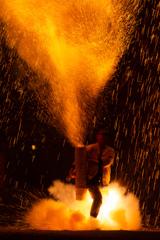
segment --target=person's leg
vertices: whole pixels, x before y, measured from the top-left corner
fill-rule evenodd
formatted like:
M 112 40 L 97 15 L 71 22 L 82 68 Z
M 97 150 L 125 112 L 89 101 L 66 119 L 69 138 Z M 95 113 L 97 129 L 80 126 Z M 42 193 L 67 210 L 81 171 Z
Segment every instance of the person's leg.
M 90 216 L 95 217 L 95 219 L 98 215 L 100 208 L 102 204 L 102 195 L 100 191 L 98 186 L 91 185 L 87 187 L 89 188 L 88 189 L 93 200 L 93 201 L 90 212 Z

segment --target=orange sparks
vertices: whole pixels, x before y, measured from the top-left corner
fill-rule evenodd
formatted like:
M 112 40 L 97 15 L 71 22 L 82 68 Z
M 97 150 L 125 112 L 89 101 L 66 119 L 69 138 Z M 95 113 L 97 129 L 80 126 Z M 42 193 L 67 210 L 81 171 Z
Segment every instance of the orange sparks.
M 23 58 L 30 68 L 38 74 L 40 84 L 45 81 L 50 87 L 50 92 L 43 90 L 45 85 L 36 91 L 38 97 L 45 105 L 51 115 L 50 122 L 58 128 L 65 136 L 75 146 L 79 143 L 83 145 L 89 121 L 91 121 L 94 114 L 94 104 L 99 92 L 102 90 L 106 83 L 113 75 L 118 62 L 129 43 L 129 39 L 133 30 L 135 7 L 139 0 L 129 1 L 110 0 L 106 1 L 100 0 L 70 0 L 66 1 L 48 0 L 0 0 L 1 9 L 0 14 L 0 18 L 4 24 L 4 36 L 9 47 L 16 50 L 21 58 Z M 32 82 L 33 88 L 36 88 Z

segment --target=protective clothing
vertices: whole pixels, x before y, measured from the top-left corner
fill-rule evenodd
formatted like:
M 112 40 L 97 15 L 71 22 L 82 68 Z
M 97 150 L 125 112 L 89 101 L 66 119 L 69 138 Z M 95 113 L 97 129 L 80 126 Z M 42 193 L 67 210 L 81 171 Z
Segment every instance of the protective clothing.
M 103 186 L 108 185 L 109 181 L 110 183 L 111 165 L 112 165 L 114 161 L 115 153 L 114 149 L 106 145 L 102 152 L 100 152 L 100 149 L 97 142 L 94 144 L 89 145 L 86 147 L 87 153 L 87 163 L 88 165 L 87 170 L 88 168 L 87 175 L 88 179 L 90 180 L 94 177 L 95 177 L 98 172 L 99 168 L 99 159 L 101 155 L 102 167 L 102 184 Z

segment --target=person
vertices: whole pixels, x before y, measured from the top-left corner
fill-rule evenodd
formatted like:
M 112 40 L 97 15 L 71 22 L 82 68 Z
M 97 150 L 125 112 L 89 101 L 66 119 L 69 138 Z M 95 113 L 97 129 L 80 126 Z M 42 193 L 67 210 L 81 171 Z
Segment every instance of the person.
M 98 215 L 99 211 L 102 204 L 102 195 L 100 191 L 100 187 L 108 185 L 110 181 L 111 169 L 111 165 L 112 165 L 114 161 L 115 153 L 114 149 L 108 146 L 109 139 L 110 135 L 108 128 L 104 128 L 99 130 L 96 136 L 97 140 L 97 142 L 93 144 L 86 146 L 87 164 L 87 187 L 93 200 L 90 212 L 90 216 L 94 217 L 95 219 Z M 75 170 L 74 163 L 73 165 L 69 172 L 69 176 L 70 178 L 74 178 L 76 173 L 75 174 Z

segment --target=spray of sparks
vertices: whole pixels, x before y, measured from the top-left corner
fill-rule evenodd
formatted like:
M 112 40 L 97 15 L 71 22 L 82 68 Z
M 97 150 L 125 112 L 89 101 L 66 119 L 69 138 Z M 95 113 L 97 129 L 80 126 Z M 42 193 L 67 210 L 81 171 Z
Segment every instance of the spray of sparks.
M 69 140 L 74 146 L 78 144 L 84 144 L 86 132 L 89 120 L 93 115 L 92 107 L 99 92 L 110 78 L 114 72 L 117 64 L 124 51 L 128 45 L 129 35 L 132 31 L 135 23 L 134 19 L 134 15 L 137 4 L 137 1 L 121 1 L 117 0 L 113 1 L 80 0 L 58 1 L 28 0 L 30 1 L 18 0 L 9 0 L 6 1 L 0 0 L 1 10 L 0 17 L 4 23 L 4 32 L 6 41 L 9 47 L 16 49 L 19 55 L 40 77 L 41 81 L 44 80 L 49 84 L 51 92 L 50 100 L 46 107 L 47 107 L 52 116 L 52 122 Z M 42 99 L 46 99 L 47 91 L 43 97 L 42 91 L 38 96 Z
M 74 185 L 69 184 L 65 184 L 59 181 L 55 181 L 53 187 L 52 185 L 49 189 L 50 194 L 53 195 L 56 200 L 51 199 L 44 199 L 33 205 L 31 209 L 25 217 L 25 221 L 30 224 L 33 228 L 45 230 L 92 230 L 96 229 L 107 230 L 117 230 L 121 229 L 126 230 L 135 230 L 141 228 L 141 219 L 138 200 L 133 194 L 129 194 L 125 196 L 126 189 L 120 186 L 116 183 L 114 183 L 109 186 L 105 188 L 101 189 L 103 197 L 103 202 L 97 219 L 90 218 L 90 209 L 92 200 L 88 192 L 83 201 L 76 201 L 75 196 Z
M 160 205 L 160 196 L 159 181 L 160 177 L 159 146 L 159 76 L 160 69 L 159 56 L 160 51 L 159 38 L 159 23 L 160 5 L 158 0 L 142 1 L 141 10 L 138 14 L 138 27 L 135 34 L 134 41 L 123 59 L 115 79 L 115 84 L 109 94 L 109 98 L 103 96 L 103 107 L 99 103 L 94 120 L 94 124 L 98 124 L 98 122 L 109 117 L 111 121 L 111 125 L 115 130 L 116 134 L 115 136 L 114 147 L 116 151 L 116 160 L 112 172 L 112 177 L 123 184 L 139 198 L 142 215 L 144 223 L 148 228 L 149 224 L 155 227 L 159 227 Z M 43 151 L 40 157 L 36 152 L 31 152 L 26 139 L 40 139 L 40 143 L 43 148 L 45 141 L 50 135 L 42 124 L 44 121 L 44 110 L 37 100 L 35 104 L 34 94 L 27 91 L 24 85 L 24 79 L 38 79 L 32 72 L 28 74 L 25 66 L 19 57 L 14 52 L 16 45 L 12 41 L 13 46 L 5 52 L 3 48 L 3 44 L 0 44 L 1 76 L 0 80 L 1 94 L 0 96 L 1 102 L 0 126 L 4 136 L 3 140 L 6 141 L 7 150 L 10 154 L 11 158 L 6 161 L 6 173 L 4 177 L 4 184 L 10 187 L 19 187 L 27 190 L 29 195 L 28 188 L 29 182 L 35 183 L 37 181 L 42 192 L 44 188 L 45 182 L 50 172 L 64 164 L 63 157 L 64 151 L 67 155 L 66 144 L 61 143 L 61 149 L 55 157 L 51 169 L 44 161 L 45 155 Z M 3 40 L 4 35 L 10 39 L 9 29 L 15 24 L 16 20 L 12 15 L 13 22 L 10 26 L 11 20 L 9 15 L 3 20 L 3 24 L 6 20 L 6 25 L 1 24 L 1 40 Z M 20 216 L 24 204 L 29 200 L 24 200 L 20 193 L 21 205 L 21 210 L 15 209 L 14 220 L 18 210 Z M 39 167 L 40 161 L 44 163 L 41 173 L 36 172 Z M 17 43 L 18 35 L 23 33 L 22 28 L 21 31 L 15 30 Z M 5 15 L 7 8 L 0 13 L 0 16 Z M 3 8 L 6 1 L 0 1 Z M 39 92 L 46 94 L 42 87 Z M 10 212 L 7 218 L 11 219 Z M 5 215 L 0 218 L 5 220 Z M 28 31 L 24 36 L 28 37 Z M 33 38 L 35 42 L 37 38 Z M 9 41 L 6 42 L 10 46 Z M 14 67 L 17 63 L 18 67 Z M 32 117 L 32 121 L 28 120 Z M 11 199 L 10 195 L 7 199 Z M 19 23 L 17 20 L 17 27 Z M 14 3 L 13 5 L 18 8 Z M 19 22 L 22 23 L 23 19 Z

